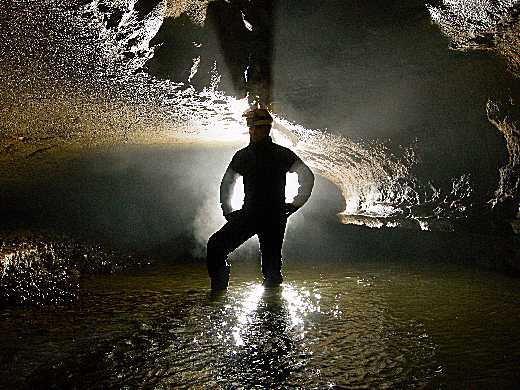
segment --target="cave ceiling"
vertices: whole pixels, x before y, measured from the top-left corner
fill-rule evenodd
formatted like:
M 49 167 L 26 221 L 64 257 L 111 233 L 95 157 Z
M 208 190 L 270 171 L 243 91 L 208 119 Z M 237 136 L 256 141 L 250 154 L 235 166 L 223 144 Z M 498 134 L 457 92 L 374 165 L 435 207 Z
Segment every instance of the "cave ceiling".
M 284 143 L 290 145 L 320 173 L 338 185 L 353 210 L 361 211 L 368 203 L 381 205 L 384 216 L 404 212 L 402 207 L 384 209 L 383 204 L 397 204 L 414 192 L 415 205 L 437 202 L 428 215 L 441 203 L 448 213 L 464 213 L 469 204 L 461 204 L 478 192 L 478 203 L 518 197 L 518 154 L 519 42 L 519 1 L 442 0 L 425 3 L 418 1 L 318 2 L 314 1 L 152 0 L 63 0 L 41 1 L 15 0 L 0 3 L 0 81 L 0 158 L 4 163 L 29 160 L 70 147 L 89 148 L 101 145 L 191 143 L 212 144 L 248 142 L 241 114 L 252 103 L 267 104 L 276 115 L 275 135 Z M 363 212 L 378 214 L 378 208 Z

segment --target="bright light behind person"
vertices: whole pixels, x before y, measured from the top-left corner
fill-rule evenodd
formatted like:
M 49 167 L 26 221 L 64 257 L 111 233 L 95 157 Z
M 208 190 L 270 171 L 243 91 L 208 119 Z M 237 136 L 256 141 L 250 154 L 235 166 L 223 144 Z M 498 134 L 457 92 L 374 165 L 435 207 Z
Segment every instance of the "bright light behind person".
M 298 192 L 299 185 L 297 173 L 289 172 L 286 176 L 285 199 L 286 203 L 291 203 L 294 199 Z M 243 179 L 240 175 L 236 180 L 231 201 L 231 205 L 234 211 L 242 208 L 245 194 L 244 193 Z
M 298 190 L 300 186 L 298 180 L 298 174 L 294 172 L 290 172 L 286 174 L 286 180 L 285 195 L 286 203 L 292 203 L 294 199 L 298 193 Z
M 244 200 L 245 195 L 244 191 L 243 178 L 242 176 L 239 176 L 236 180 L 234 187 L 233 192 L 231 199 L 231 205 L 234 211 L 242 208 Z

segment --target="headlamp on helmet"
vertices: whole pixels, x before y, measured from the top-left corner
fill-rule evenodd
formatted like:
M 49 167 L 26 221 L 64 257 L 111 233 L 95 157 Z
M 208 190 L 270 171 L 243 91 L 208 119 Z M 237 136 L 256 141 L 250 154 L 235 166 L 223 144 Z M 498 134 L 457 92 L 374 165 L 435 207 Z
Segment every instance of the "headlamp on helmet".
M 264 125 L 271 126 L 273 122 L 273 119 L 269 112 L 265 109 L 258 108 L 254 108 L 245 112 L 243 115 L 246 119 L 247 127 L 259 126 Z

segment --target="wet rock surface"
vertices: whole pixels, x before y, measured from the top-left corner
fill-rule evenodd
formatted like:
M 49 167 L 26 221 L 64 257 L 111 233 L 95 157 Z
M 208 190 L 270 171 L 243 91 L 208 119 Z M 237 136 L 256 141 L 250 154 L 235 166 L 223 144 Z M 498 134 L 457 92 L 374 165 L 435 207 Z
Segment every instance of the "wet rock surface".
M 485 1 L 467 0 L 447 1 L 443 0 L 441 6 L 428 6 L 432 19 L 450 39 L 450 45 L 452 49 L 461 51 L 472 50 L 486 50 L 493 51 L 505 58 L 508 64 L 510 71 L 518 77 L 520 76 L 520 63 L 519 59 L 520 45 L 519 33 L 520 29 L 520 2 L 513 0 Z
M 149 260 L 115 250 L 111 250 L 102 245 L 90 243 L 86 240 L 74 239 L 62 234 L 53 234 L 48 232 L 20 231 L 0 231 L 0 306 L 21 305 L 41 306 L 69 304 L 77 301 L 81 278 L 96 274 L 109 274 L 131 268 L 136 268 L 149 264 Z
M 423 1 L 263 0 L 13 0 L 0 2 L 0 224 L 0 388 L 14 388 L 490 388 L 515 388 L 520 381 L 518 280 L 510 276 L 520 274 L 519 220 L 510 221 L 518 211 L 520 183 L 518 1 L 436 0 L 428 7 Z M 275 140 L 293 148 L 317 173 L 318 186 L 305 209 L 290 218 L 284 252 L 285 284 L 278 291 L 264 291 L 259 283 L 258 248 L 251 244 L 234 253 L 231 287 L 226 295 L 212 298 L 203 259 L 205 241 L 223 222 L 218 205 L 218 185 L 233 149 L 248 142 L 241 114 L 248 105 L 247 92 L 275 105 Z M 150 257 L 164 261 L 138 272 L 122 272 L 148 264 Z M 181 262 L 195 255 L 201 261 Z
M 421 1 L 348 3 L 333 0 L 316 8 L 313 1 L 197 1 L 53 1 L 42 3 L 17 0 L 0 5 L 2 19 L 10 29 L 0 42 L 0 74 L 2 78 L 0 120 L 0 161 L 9 169 L 14 161 L 32 161 L 68 147 L 88 149 L 102 145 L 200 143 L 206 145 L 243 142 L 245 130 L 241 115 L 249 99 L 236 99 L 248 93 L 273 101 L 279 140 L 293 147 L 313 169 L 339 186 L 346 203 L 345 220 L 360 222 L 387 219 L 402 226 L 416 224 L 439 226 L 474 215 L 489 213 L 498 186 L 515 179 L 513 170 L 501 170 L 518 151 L 486 117 L 486 101 L 517 100 L 519 82 L 490 51 L 450 51 L 443 33 L 449 30 L 431 24 L 432 19 L 471 35 L 516 17 L 514 2 L 452 2 L 428 8 Z M 509 23 L 508 35 L 515 36 L 514 24 Z M 502 45 L 516 52 L 514 41 Z

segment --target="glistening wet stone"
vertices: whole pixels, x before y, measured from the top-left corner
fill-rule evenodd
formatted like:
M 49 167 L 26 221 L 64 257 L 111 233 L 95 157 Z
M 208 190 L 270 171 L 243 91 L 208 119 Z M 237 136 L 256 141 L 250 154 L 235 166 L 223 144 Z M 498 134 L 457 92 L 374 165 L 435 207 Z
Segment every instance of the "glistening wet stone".
M 139 256 L 134 256 L 119 250 L 113 250 L 103 245 L 70 237 L 63 234 L 23 230 L 9 231 L 0 232 L 0 307 L 5 306 L 20 305 L 41 306 L 71 304 L 77 300 L 80 284 L 80 277 L 94 274 L 119 272 L 125 269 L 149 264 L 149 261 Z

